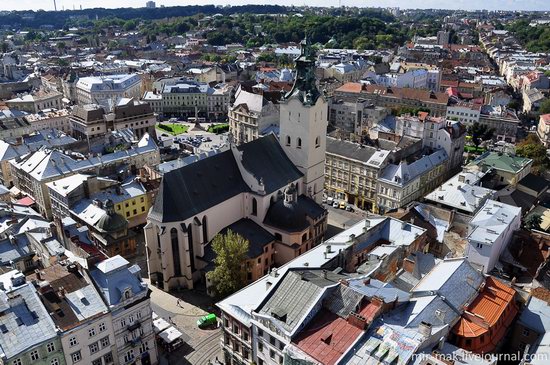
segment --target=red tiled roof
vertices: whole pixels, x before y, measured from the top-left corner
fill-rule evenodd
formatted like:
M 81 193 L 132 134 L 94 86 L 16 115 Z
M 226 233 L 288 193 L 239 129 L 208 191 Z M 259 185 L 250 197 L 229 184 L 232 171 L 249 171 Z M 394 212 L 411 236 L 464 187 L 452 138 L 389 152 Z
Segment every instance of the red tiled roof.
M 459 81 L 457 80 L 442 80 L 440 84 L 442 85 L 440 86 L 453 87 L 458 87 L 459 83 Z
M 349 82 L 347 83 L 346 83 L 337 89 L 335 90 L 338 92 L 358 93 L 360 93 L 362 90 L 362 85 L 361 83 L 357 83 Z
M 507 328 L 511 323 L 515 317 L 518 311 L 515 301 L 515 297 L 516 291 L 511 287 L 492 277 L 488 277 L 483 290 L 467 308 L 466 312 L 452 330 L 457 336 L 468 338 L 476 338 L 488 333 L 490 329 L 494 330 L 490 336 L 491 341 L 487 341 L 476 349 L 470 349 L 475 352 L 489 352 L 493 350 L 505 334 Z
M 295 341 L 296 346 L 313 358 L 325 365 L 334 365 L 338 360 L 350 347 L 361 334 L 363 331 L 342 318 L 333 313 L 323 309 L 314 318 Z

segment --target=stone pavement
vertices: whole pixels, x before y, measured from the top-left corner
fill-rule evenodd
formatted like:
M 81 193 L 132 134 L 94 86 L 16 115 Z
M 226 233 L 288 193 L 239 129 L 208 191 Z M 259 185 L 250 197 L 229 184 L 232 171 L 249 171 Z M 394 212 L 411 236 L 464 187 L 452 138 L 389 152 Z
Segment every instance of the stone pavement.
M 210 312 L 214 311 L 214 303 L 212 299 L 199 291 L 186 291 L 179 293 L 168 293 L 161 290 L 150 284 L 149 279 L 144 279 L 151 290 L 151 305 L 154 312 L 177 327 L 183 334 L 183 339 L 186 344 L 181 350 L 168 354 L 161 354 L 160 364 L 181 364 L 206 365 L 217 357 L 221 359 L 221 355 L 220 338 L 221 334 L 220 330 L 216 328 L 204 329 L 199 329 L 196 324 L 197 320 L 202 316 Z

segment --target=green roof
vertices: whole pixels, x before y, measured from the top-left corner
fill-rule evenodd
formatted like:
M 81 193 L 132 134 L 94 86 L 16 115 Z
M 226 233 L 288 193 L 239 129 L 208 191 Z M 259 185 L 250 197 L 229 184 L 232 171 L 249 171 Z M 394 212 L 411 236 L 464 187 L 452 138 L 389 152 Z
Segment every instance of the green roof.
M 497 170 L 501 170 L 516 173 L 520 171 L 532 161 L 531 159 L 517 156 L 513 156 L 508 154 L 503 154 L 495 152 L 486 152 L 471 163 L 475 165 L 491 167 Z

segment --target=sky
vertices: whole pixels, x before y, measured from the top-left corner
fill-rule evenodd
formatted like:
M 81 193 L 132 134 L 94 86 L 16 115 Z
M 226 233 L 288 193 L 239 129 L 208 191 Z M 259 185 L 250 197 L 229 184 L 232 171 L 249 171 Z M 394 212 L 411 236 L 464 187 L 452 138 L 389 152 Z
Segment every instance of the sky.
M 430 0 L 339 0 L 343 6 L 393 7 L 410 8 L 431 8 L 471 10 L 476 9 L 499 10 L 550 10 L 550 0 Z M 264 4 L 295 5 L 330 6 L 337 6 L 336 0 L 218 0 L 156 0 L 157 6 L 163 5 L 167 6 L 182 5 L 205 5 L 210 4 L 225 5 Z M 56 0 L 58 10 L 63 8 L 70 9 L 74 6 L 77 10 L 82 4 L 82 8 L 107 7 L 144 7 L 146 0 Z M 24 10 L 33 9 L 54 10 L 54 0 L 0 0 L 0 10 Z

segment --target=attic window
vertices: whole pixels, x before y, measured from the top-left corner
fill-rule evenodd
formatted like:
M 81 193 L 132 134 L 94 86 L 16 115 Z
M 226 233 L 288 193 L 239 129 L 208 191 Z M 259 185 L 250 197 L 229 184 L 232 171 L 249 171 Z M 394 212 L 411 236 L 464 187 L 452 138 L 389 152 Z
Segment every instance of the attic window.
M 4 332 L 4 334 L 8 332 L 8 330 L 5 324 L 1 324 L 3 325 L 0 325 L 0 329 L 3 334 Z
M 330 331 L 329 333 L 325 333 L 321 338 L 321 342 L 322 340 L 326 345 L 330 344 L 332 338 L 332 334 Z
M 132 294 L 130 289 L 126 289 L 123 294 L 124 299 L 126 300 L 130 298 Z

